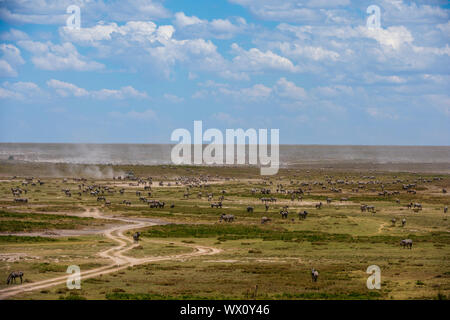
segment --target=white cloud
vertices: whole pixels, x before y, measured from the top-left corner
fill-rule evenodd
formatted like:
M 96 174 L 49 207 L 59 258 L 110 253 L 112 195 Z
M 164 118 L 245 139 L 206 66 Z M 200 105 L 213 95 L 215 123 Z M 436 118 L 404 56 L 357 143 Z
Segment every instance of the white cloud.
M 81 97 L 90 95 L 88 94 L 90 93 L 86 90 L 78 87 L 73 84 L 53 79 L 52 79 L 48 81 L 47 80 L 47 85 L 51 88 L 55 89 L 58 94 L 63 97 L 68 97 L 66 96 L 72 95 L 76 97 Z
M 247 26 L 245 19 L 241 18 L 234 18 L 233 22 L 228 19 L 214 19 L 210 21 L 193 16 L 188 16 L 183 12 L 176 12 L 174 23 L 183 36 L 191 38 L 194 37 L 225 38 L 229 38 L 236 34 L 244 31 Z
M 25 40 L 17 42 L 20 46 L 33 54 L 32 61 L 35 66 L 40 69 L 53 71 L 66 70 L 87 71 L 98 70 L 104 68 L 103 64 L 94 61 L 90 61 L 78 53 L 78 52 L 75 46 L 69 42 L 62 43 L 61 45 L 54 44 L 49 41 L 45 43 L 42 42 Z
M 184 101 L 184 98 L 182 98 L 172 94 L 164 94 L 164 98 L 173 103 L 180 103 Z
M 64 25 L 69 16 L 66 12 L 66 8 L 70 5 L 78 5 L 81 9 L 81 19 L 83 25 L 85 23 L 90 24 L 100 20 L 121 21 L 140 20 L 166 18 L 170 17 L 170 12 L 162 4 L 162 0 L 127 0 L 129 1 L 115 0 L 108 1 L 100 0 L 23 0 L 19 1 L 5 1 L 0 10 L 0 19 L 12 23 L 51 24 Z
M 21 100 L 29 100 L 36 97 L 43 96 L 43 92 L 38 85 L 32 82 L 25 82 L 20 81 L 12 83 L 8 82 L 3 82 L 0 88 L 0 98 L 7 98 Z
M 370 29 L 366 27 L 359 27 L 358 29 L 361 33 L 363 35 L 367 37 L 372 38 L 379 42 L 382 46 L 389 47 L 395 49 L 399 49 L 403 45 L 412 43 L 414 39 L 409 30 L 403 26 L 393 26 L 386 29 L 381 28 L 377 29 Z
M 240 70 L 256 71 L 269 70 L 273 70 L 295 72 L 299 71 L 297 67 L 288 59 L 276 54 L 269 50 L 264 52 L 256 48 L 252 48 L 247 51 L 238 46 L 235 42 L 231 45 L 233 50 L 237 55 L 233 59 L 233 65 Z
M 2 59 L 0 59 L 0 77 L 16 77 L 18 74 L 16 70 L 6 61 Z
M 18 73 L 16 69 L 19 65 L 22 65 L 26 62 L 22 59 L 20 50 L 12 44 L 0 44 L 1 59 L 0 60 L 0 77 L 17 77 Z
M 301 87 L 296 86 L 294 83 L 287 80 L 283 77 L 278 80 L 275 87 L 277 94 L 281 97 L 287 98 L 295 100 L 304 99 L 307 95 L 306 90 Z
M 437 6 L 433 6 L 429 4 L 432 1 L 423 1 L 426 3 L 421 5 L 411 1 L 406 2 L 402 0 L 398 0 L 394 1 L 390 0 L 384 0 L 380 3 L 383 10 L 383 20 L 396 24 L 408 24 L 431 23 L 435 23 L 440 20 L 448 20 L 448 11 Z
M 325 60 L 337 61 L 340 57 L 339 53 L 329 50 L 325 49 L 322 47 L 306 46 L 302 46 L 298 44 L 294 44 L 287 42 L 279 43 L 278 42 L 277 46 L 283 54 L 289 57 L 293 57 L 297 58 L 305 57 L 312 60 L 316 61 Z
M 47 85 L 51 88 L 55 89 L 58 94 L 63 97 L 73 96 L 78 97 L 90 97 L 96 99 L 102 100 L 111 99 L 122 100 L 128 98 L 133 98 L 142 99 L 148 97 L 145 92 L 141 92 L 130 86 L 126 86 L 121 88 L 117 90 L 109 89 L 103 89 L 95 91 L 89 91 L 83 88 L 81 88 L 71 83 L 61 81 L 52 79 L 47 81 Z
M 164 42 L 171 38 L 175 30 L 173 26 L 167 25 L 157 26 L 153 21 L 130 21 L 125 24 L 120 26 L 115 23 L 111 23 L 107 24 L 101 23 L 89 28 L 71 29 L 67 27 L 61 27 L 59 30 L 61 37 L 67 41 L 69 41 L 85 45 L 99 46 L 103 41 L 103 44 L 113 41 L 121 46 L 135 46 L 138 44 L 148 45 L 157 41 Z
M 25 40 L 29 39 L 29 36 L 24 32 L 23 31 L 11 28 L 9 31 L 6 31 L 0 34 L 0 40 L 5 41 L 12 41 Z
M 130 86 L 125 86 L 127 87 L 123 87 L 118 90 L 107 89 L 103 89 L 96 91 L 92 91 L 91 94 L 94 98 L 102 100 L 109 99 L 115 99 L 120 100 L 128 98 L 147 98 L 147 94 L 143 92 L 139 92 L 139 91 Z
M 372 73 L 366 73 L 362 76 L 366 82 L 367 83 L 371 84 L 372 83 L 384 83 L 397 84 L 401 84 L 406 82 L 406 79 L 402 77 L 395 75 L 385 76 Z
M 184 27 L 197 24 L 201 24 L 205 23 L 206 20 L 202 20 L 195 16 L 190 16 L 192 17 L 187 16 L 182 12 L 177 12 L 175 15 L 175 25 L 176 25 L 180 27 Z

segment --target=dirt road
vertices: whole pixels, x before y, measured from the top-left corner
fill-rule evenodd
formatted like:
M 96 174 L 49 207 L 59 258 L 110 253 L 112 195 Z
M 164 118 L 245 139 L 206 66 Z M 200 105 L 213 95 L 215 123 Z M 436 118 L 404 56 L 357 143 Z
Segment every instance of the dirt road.
M 142 228 L 154 225 L 158 225 L 158 223 L 144 219 L 134 218 L 110 217 L 102 215 L 97 208 L 90 211 L 88 210 L 82 215 L 96 218 L 120 221 L 125 223 L 118 226 L 114 226 L 104 231 L 104 235 L 108 238 L 118 243 L 118 245 L 98 253 L 99 256 L 112 260 L 112 264 L 86 271 L 81 270 L 81 280 L 97 277 L 101 275 L 116 272 L 131 266 L 166 260 L 182 260 L 198 256 L 207 255 L 213 255 L 222 251 L 217 248 L 179 243 L 181 245 L 190 247 L 194 250 L 189 253 L 167 256 L 136 258 L 123 255 L 125 252 L 140 244 L 135 244 L 131 238 L 124 235 L 125 231 Z M 67 279 L 71 274 L 65 275 L 46 280 L 14 286 L 0 290 L 0 300 L 6 299 L 17 294 L 28 292 L 66 283 Z

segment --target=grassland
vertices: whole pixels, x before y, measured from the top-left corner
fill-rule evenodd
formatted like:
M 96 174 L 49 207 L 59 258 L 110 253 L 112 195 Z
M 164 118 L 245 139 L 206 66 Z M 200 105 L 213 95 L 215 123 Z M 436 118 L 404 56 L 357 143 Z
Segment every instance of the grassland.
M 129 257 L 168 256 L 189 252 L 192 245 L 211 246 L 222 250 L 218 254 L 185 259 L 171 259 L 138 265 L 105 275 L 83 280 L 81 290 L 69 290 L 63 285 L 16 295 L 13 299 L 240 299 L 252 297 L 257 284 L 256 299 L 440 299 L 450 297 L 450 224 L 442 209 L 450 203 L 449 193 L 442 193 L 443 188 L 450 189 L 449 174 L 377 171 L 362 168 L 324 169 L 316 168 L 282 169 L 277 175 L 263 179 L 256 168 L 229 167 L 225 168 L 174 166 L 114 166 L 112 170 L 118 174 L 132 169 L 137 177 L 153 177 L 151 198 L 142 185 L 134 186 L 135 181 L 114 180 L 109 177 L 92 178 L 84 174 L 84 166 L 6 163 L 0 167 L 0 275 L 5 278 L 13 270 L 24 270 L 26 283 L 31 283 L 65 274 L 66 267 L 77 263 L 82 271 L 108 264 L 109 260 L 99 257 L 97 253 L 115 245 L 111 240 L 99 233 L 74 236 L 49 237 L 45 233 L 55 231 L 101 229 L 112 222 L 82 215 L 87 210 L 97 208 L 107 217 L 149 218 L 171 223 L 143 228 L 139 247 L 126 252 Z M 112 187 L 116 191 L 103 193 L 111 205 L 107 206 L 89 193 L 78 194 L 80 184 Z M 380 290 L 368 290 L 366 268 L 374 264 L 381 268 L 382 286 Z M 186 185 L 175 185 L 178 177 L 198 178 L 202 176 L 208 180 L 208 186 L 190 187 L 189 198 L 185 199 Z M 266 211 L 259 191 L 269 187 L 277 201 Z M 16 187 L 27 189 L 28 204 L 16 203 L 10 190 Z M 135 191 L 141 191 L 142 196 L 166 202 L 165 208 L 151 208 L 139 199 Z M 291 199 L 291 194 L 275 192 L 279 183 L 287 190 L 303 189 L 302 199 Z M 223 208 L 212 208 L 206 194 L 214 194 L 212 202 L 216 202 L 224 189 Z M 221 213 L 232 214 L 237 218 L 233 223 L 218 222 Z M 413 250 L 400 248 L 399 241 L 408 238 L 414 241 Z M 26 177 L 40 179 L 44 185 L 21 185 Z M 360 204 L 375 205 L 376 213 L 361 212 Z M 311 282 L 310 270 L 314 266 L 320 273 L 318 282 Z M 282 219 L 279 212 L 283 206 L 289 206 L 289 219 Z M 417 212 L 406 207 L 410 202 L 422 204 L 423 209 Z M 299 220 L 296 213 L 305 210 L 309 213 L 305 220 Z M 405 184 L 414 184 L 415 195 L 403 189 Z M 261 225 L 262 216 L 270 217 L 273 221 Z M 67 196 L 61 189 L 71 189 L 71 197 Z M 246 211 L 248 205 L 255 207 L 253 214 Z M 72 177 L 84 177 L 87 181 L 75 181 Z M 382 190 L 396 194 L 380 196 Z M 318 202 L 324 203 L 321 209 L 314 208 Z M 129 206 L 122 204 L 123 199 L 131 201 Z M 125 234 L 130 237 L 135 230 L 129 230 Z M 329 205 L 326 201 L 327 197 L 333 199 Z M 0 290 L 7 286 L 1 281 Z M 107 169 L 99 165 L 99 172 Z M 400 221 L 406 218 L 405 227 Z M 117 192 L 123 188 L 124 194 Z

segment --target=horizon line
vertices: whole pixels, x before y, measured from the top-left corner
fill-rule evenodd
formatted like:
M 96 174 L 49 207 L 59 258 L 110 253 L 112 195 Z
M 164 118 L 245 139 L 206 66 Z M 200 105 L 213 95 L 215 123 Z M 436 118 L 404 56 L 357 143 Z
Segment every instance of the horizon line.
M 386 144 L 320 144 L 316 143 L 310 144 L 300 144 L 284 143 L 280 143 L 279 146 L 325 146 L 358 147 L 358 146 L 365 147 L 450 147 L 450 145 L 437 145 L 419 144 L 415 145 L 403 144 L 394 144 L 390 145 Z M 4 142 L 0 141 L 0 144 L 37 144 L 35 145 L 44 144 L 57 144 L 61 145 L 66 144 L 91 145 L 177 145 L 180 143 L 146 143 L 124 142 Z M 212 143 L 204 143 L 201 145 L 208 145 Z M 191 143 L 194 146 L 199 144 Z M 245 146 L 246 146 L 251 144 L 246 143 Z M 270 146 L 272 144 L 268 143 L 266 144 Z M 223 145 L 227 145 L 225 142 Z

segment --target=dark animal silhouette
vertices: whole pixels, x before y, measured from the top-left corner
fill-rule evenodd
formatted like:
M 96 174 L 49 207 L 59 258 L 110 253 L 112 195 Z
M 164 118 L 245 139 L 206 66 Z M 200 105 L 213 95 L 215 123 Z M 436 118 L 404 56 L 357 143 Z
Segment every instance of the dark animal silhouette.
M 23 282 L 23 277 L 24 273 L 21 271 L 15 271 L 11 272 L 7 279 L 6 284 L 8 285 L 14 283 L 12 282 L 16 283 L 16 278 L 19 277 L 21 281 L 21 285 Z

